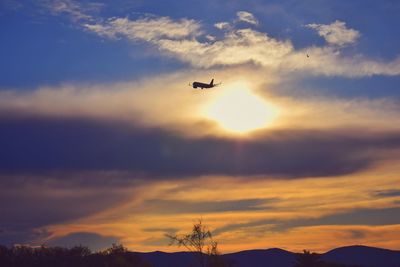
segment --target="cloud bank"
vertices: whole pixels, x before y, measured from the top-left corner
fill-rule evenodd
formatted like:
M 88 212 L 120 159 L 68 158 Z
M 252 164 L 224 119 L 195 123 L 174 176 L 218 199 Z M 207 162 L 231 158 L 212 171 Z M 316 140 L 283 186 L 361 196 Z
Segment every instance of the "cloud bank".
M 155 179 L 165 177 L 191 177 L 205 175 L 265 175 L 277 178 L 293 178 L 333 176 L 359 171 L 369 167 L 379 156 L 374 156 L 373 151 L 399 149 L 400 141 L 397 133 L 378 136 L 371 136 L 351 133 L 308 131 L 278 131 L 250 141 L 240 141 L 239 147 L 236 140 L 213 137 L 205 137 L 192 139 L 176 136 L 162 130 L 152 129 L 143 129 L 132 126 L 126 126 L 122 123 L 106 123 L 92 122 L 88 120 L 39 118 L 26 118 L 0 119 L 0 128 L 4 136 L 0 141 L 3 148 L 0 154 L 0 168 L 3 173 L 27 173 L 93 171 L 127 171 L 140 178 Z M 359 153 L 367 149 L 370 153 Z
M 232 66 L 244 64 L 254 64 L 262 67 L 268 71 L 276 71 L 282 73 L 307 73 L 313 75 L 353 77 L 359 77 L 375 75 L 400 75 L 400 58 L 387 62 L 371 59 L 361 55 L 346 56 L 342 55 L 340 48 L 356 42 L 360 35 L 358 31 L 347 28 L 345 22 L 337 21 L 327 25 L 321 24 L 308 24 L 307 27 L 317 30 L 320 35 L 326 39 L 328 46 L 320 47 L 313 46 L 296 50 L 290 40 L 281 40 L 272 37 L 267 33 L 248 28 L 234 28 L 227 22 L 220 22 L 213 25 L 218 28 L 225 31 L 221 36 L 203 41 L 199 37 L 206 33 L 200 22 L 186 19 L 176 20 L 166 17 L 149 17 L 131 21 L 129 18 L 113 18 L 103 23 L 87 24 L 82 25 L 87 29 L 101 36 L 113 38 L 120 36 L 135 42 L 140 41 L 145 41 L 158 48 L 161 53 L 187 63 L 196 68 L 211 68 L 219 66 Z M 249 12 L 242 11 L 238 13 L 239 20 L 256 25 L 257 21 Z M 305 54 L 311 55 L 308 59 Z
M 130 82 L 114 84 L 69 84 L 51 87 L 39 87 L 30 91 L 9 90 L 0 92 L 0 188 L 1 192 L 0 239 L 8 244 L 47 240 L 51 244 L 72 244 L 80 241 L 92 245 L 121 241 L 134 250 L 172 249 L 159 237 L 166 232 L 178 232 L 188 226 L 194 217 L 203 215 L 216 231 L 217 237 L 225 243 L 224 251 L 260 247 L 267 245 L 304 249 L 304 243 L 311 249 L 327 249 L 335 245 L 358 242 L 382 246 L 398 247 L 399 215 L 398 165 L 400 121 L 398 102 L 388 99 L 345 99 L 307 95 L 305 100 L 290 96 L 274 96 L 269 89 L 271 85 L 277 88 L 289 79 L 296 82 L 300 75 L 323 76 L 363 77 L 373 75 L 399 75 L 399 58 L 387 61 L 375 59 L 346 50 L 346 46 L 355 45 L 362 34 L 341 21 L 326 24 L 312 23 L 307 25 L 326 40 L 326 45 L 297 48 L 291 39 L 282 39 L 262 30 L 262 22 L 249 12 L 239 11 L 231 21 L 215 23 L 211 31 L 205 22 L 191 19 L 149 15 L 134 19 L 123 16 L 104 19 L 95 15 L 101 6 L 89 5 L 71 0 L 43 1 L 52 15 L 66 15 L 83 30 L 113 43 L 123 39 L 150 46 L 161 55 L 182 62 L 192 70 Z M 215 121 L 201 115 L 211 100 L 234 87 L 236 80 L 251 81 L 250 92 L 281 107 L 278 123 L 266 127 L 243 138 L 222 133 Z M 187 88 L 188 81 L 207 79 L 211 73 L 223 81 L 225 85 L 204 94 Z M 309 243 L 314 239 L 318 246 Z

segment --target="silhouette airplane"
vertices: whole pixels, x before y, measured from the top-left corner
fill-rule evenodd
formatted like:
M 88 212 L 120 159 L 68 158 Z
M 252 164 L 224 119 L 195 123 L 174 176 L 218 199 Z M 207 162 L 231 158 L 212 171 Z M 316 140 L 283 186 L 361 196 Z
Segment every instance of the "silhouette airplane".
M 190 83 L 189 85 L 193 87 L 195 89 L 199 88 L 203 89 L 206 88 L 204 89 L 209 89 L 219 85 L 222 83 L 216 84 L 214 84 L 214 80 L 213 78 L 209 84 L 207 83 L 198 82 L 194 81 L 192 85 Z

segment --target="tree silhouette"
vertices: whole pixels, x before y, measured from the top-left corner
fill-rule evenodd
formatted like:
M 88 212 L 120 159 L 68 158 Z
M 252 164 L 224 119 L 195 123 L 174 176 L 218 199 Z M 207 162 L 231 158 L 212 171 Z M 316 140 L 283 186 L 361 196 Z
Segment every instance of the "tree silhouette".
M 227 266 L 220 254 L 218 250 L 218 243 L 213 240 L 212 234 L 204 224 L 200 218 L 197 223 L 194 223 L 191 233 L 180 235 L 165 235 L 171 240 L 170 245 L 176 244 L 176 245 L 185 247 L 189 251 L 195 254 L 197 260 L 201 267 L 223 267 Z
M 39 247 L 21 246 L 22 245 L 14 246 L 9 248 L 5 246 L 0 246 L 0 266 L 3 267 L 65 267 L 150 267 L 150 265 L 145 262 L 136 254 L 129 252 L 121 245 L 116 245 L 114 243 L 112 247 L 100 252 L 92 253 L 87 247 L 79 246 L 70 248 L 54 247 L 47 247 L 43 246 Z
M 296 257 L 296 263 L 294 267 L 321 267 L 323 266 L 323 262 L 320 259 L 320 255 L 316 253 L 311 253 L 311 252 L 307 250 L 303 250 L 303 254 L 297 254 Z
M 218 249 L 218 244 L 216 241 L 212 241 L 211 245 L 212 246 L 207 249 L 208 261 L 208 267 L 229 267 L 233 266 L 233 262 L 229 262 L 224 259 L 221 255 Z

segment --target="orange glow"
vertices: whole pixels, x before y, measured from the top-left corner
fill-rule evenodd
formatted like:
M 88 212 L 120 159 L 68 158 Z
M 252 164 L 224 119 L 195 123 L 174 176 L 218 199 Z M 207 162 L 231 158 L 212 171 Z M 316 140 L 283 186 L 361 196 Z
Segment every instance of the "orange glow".
M 400 165 L 398 161 L 392 161 L 362 173 L 328 179 L 324 177 L 287 180 L 271 179 L 262 179 L 252 180 L 228 177 L 220 177 L 214 176 L 170 182 L 158 181 L 140 186 L 123 188 L 132 197 L 122 205 L 118 204 L 108 210 L 77 221 L 44 227 L 55 236 L 62 236 L 75 232 L 91 232 L 120 238 L 122 244 L 135 251 L 178 251 L 183 249 L 170 245 L 164 234 L 176 228 L 181 235 L 191 230 L 192 222 L 201 217 L 211 230 L 220 229 L 228 226 L 227 230 L 214 235 L 223 253 L 238 251 L 248 249 L 278 247 L 299 252 L 305 249 L 321 252 L 340 246 L 358 244 L 398 249 L 400 245 L 399 238 L 400 224 L 392 225 L 331 225 L 297 226 L 289 228 L 285 231 L 277 231 L 273 228 L 277 221 L 289 221 L 314 218 L 315 219 L 342 213 L 347 213 L 357 209 L 394 208 L 400 197 L 396 196 L 382 198 L 371 193 L 371 187 L 375 191 L 396 188 L 399 181 Z M 195 210 L 187 210 L 171 207 L 180 203 L 186 204 L 196 202 L 206 205 L 210 202 L 237 201 L 248 199 L 266 199 L 267 203 L 256 205 L 257 209 L 229 209 L 216 212 L 207 209 Z M 155 206 L 155 199 L 159 199 L 158 203 L 171 201 L 169 205 Z M 375 179 L 381 173 L 388 175 L 385 179 Z M 362 232 L 363 236 L 353 235 L 357 231 Z M 228 228 L 232 224 L 240 227 Z

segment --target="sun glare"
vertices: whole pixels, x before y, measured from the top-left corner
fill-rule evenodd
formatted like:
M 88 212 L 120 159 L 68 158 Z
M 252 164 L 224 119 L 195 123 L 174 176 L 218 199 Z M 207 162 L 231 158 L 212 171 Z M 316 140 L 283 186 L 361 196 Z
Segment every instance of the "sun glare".
M 246 82 L 236 82 L 234 83 L 225 85 L 223 91 L 221 92 L 210 102 L 205 111 L 205 116 L 210 119 L 216 121 L 220 127 L 229 132 L 239 134 L 244 134 L 252 131 L 270 126 L 273 121 L 276 117 L 277 113 L 277 108 L 252 92 L 249 86 Z

